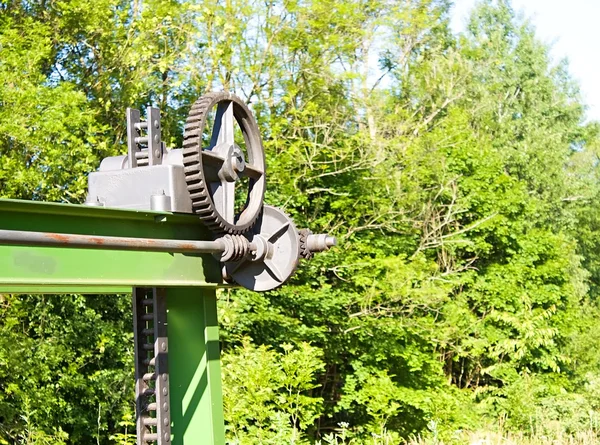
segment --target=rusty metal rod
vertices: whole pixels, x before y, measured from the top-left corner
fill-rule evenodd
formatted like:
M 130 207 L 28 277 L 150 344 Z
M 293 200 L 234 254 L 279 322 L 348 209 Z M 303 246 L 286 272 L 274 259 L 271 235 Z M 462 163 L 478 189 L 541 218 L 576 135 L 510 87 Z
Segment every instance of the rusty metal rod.
M 226 247 L 221 240 L 209 241 L 177 240 L 140 238 L 85 235 L 7 230 L 0 230 L 0 244 L 8 245 L 62 247 L 72 248 L 118 250 L 148 251 L 159 252 L 184 253 L 223 253 Z

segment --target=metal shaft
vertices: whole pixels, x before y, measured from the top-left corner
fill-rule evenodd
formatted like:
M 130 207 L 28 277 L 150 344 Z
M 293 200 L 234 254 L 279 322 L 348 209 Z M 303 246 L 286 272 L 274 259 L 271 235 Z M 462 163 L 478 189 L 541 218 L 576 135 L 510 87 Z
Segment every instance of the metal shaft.
M 220 240 L 210 241 L 176 240 L 141 238 L 83 235 L 71 234 L 9 230 L 0 230 L 0 244 L 28 246 L 56 246 L 73 248 L 119 250 L 149 251 L 179 253 L 193 252 L 200 253 L 223 253 L 226 245 Z

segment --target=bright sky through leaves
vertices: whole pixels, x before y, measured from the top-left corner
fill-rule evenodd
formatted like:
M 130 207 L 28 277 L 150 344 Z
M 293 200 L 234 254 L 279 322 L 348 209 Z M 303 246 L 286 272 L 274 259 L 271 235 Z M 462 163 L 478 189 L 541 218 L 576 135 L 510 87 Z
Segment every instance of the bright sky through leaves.
M 570 71 L 573 77 L 579 82 L 584 103 L 588 105 L 588 119 L 593 120 L 600 120 L 600 51 L 597 46 L 600 41 L 600 27 L 597 22 L 600 15 L 600 2 L 591 0 L 573 0 L 569 1 L 559 0 L 513 0 L 512 4 L 516 11 L 521 11 L 529 18 L 535 27 L 538 36 L 544 41 L 552 45 L 552 55 L 556 61 L 566 57 L 569 61 Z M 455 31 L 464 31 L 468 15 L 476 0 L 455 0 L 452 18 L 452 26 Z

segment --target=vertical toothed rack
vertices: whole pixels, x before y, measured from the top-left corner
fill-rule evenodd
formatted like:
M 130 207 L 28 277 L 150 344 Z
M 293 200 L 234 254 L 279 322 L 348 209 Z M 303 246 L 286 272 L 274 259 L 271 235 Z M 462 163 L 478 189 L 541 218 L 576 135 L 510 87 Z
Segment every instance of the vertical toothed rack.
M 169 393 L 168 353 L 166 296 L 164 289 L 150 288 L 134 288 L 132 294 L 133 298 L 135 362 L 137 429 L 137 438 L 138 444 L 169 444 L 171 439 L 171 423 L 170 416 Z

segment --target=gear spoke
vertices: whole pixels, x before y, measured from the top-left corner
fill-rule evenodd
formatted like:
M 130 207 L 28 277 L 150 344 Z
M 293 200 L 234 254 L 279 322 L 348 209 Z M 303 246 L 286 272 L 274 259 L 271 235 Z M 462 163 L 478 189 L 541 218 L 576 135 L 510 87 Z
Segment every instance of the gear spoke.
M 225 161 L 224 157 L 213 151 L 209 149 L 205 150 L 202 150 L 202 160 L 205 166 L 211 167 L 219 169 L 222 167 Z
M 241 177 L 247 177 L 251 179 L 260 179 L 260 177 L 264 174 L 263 170 L 253 165 L 246 164 L 244 170 L 238 174 Z
M 233 101 L 223 101 L 218 104 L 217 110 L 213 127 L 210 148 L 212 148 L 220 144 L 234 145 L 234 122 L 235 120 L 233 112 Z
M 234 207 L 235 203 L 234 199 L 235 189 L 235 183 L 224 181 L 217 182 L 214 182 L 210 184 L 213 200 L 218 211 L 225 221 L 233 225 L 235 215 L 234 214 Z
M 208 183 L 218 183 L 222 180 L 219 177 L 219 173 L 223 167 L 226 161 L 225 159 L 215 152 L 211 150 L 202 150 L 202 162 L 204 167 L 205 173 L 205 178 Z
M 273 277 L 274 278 L 282 284 L 285 280 L 281 272 L 275 263 L 271 260 L 265 260 L 264 264 L 267 270 Z
M 289 223 L 286 223 L 278 229 L 271 235 L 269 236 L 268 241 L 272 243 L 276 242 L 276 240 L 283 236 L 290 226 Z
M 223 215 L 224 219 L 230 224 L 234 224 L 235 216 L 235 182 L 225 182 L 224 185 L 225 197 L 223 205 L 224 210 Z

